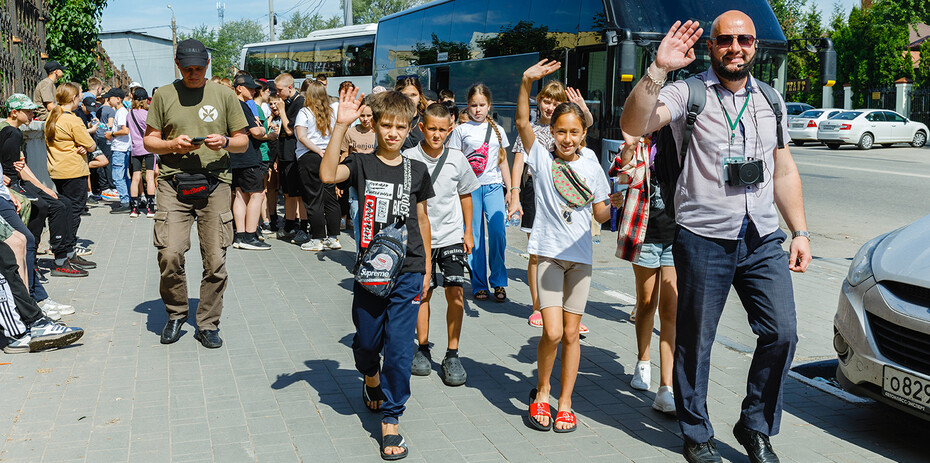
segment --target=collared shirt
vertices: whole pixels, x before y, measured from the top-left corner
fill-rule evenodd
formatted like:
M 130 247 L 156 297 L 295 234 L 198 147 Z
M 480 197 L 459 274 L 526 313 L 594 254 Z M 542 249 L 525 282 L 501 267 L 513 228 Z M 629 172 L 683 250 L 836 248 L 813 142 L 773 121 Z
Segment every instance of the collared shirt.
M 774 169 L 774 152 L 777 147 L 777 130 L 782 130 L 784 140 L 790 139 L 787 133 L 787 118 L 783 118 L 781 127 L 776 127 L 775 115 L 752 76 L 748 79 L 748 88 L 742 88 L 734 94 L 724 87 L 715 73 L 710 69 L 697 76 L 705 83 L 707 91 L 705 107 L 696 120 L 689 149 L 677 184 L 675 197 L 676 219 L 679 225 L 702 237 L 737 240 L 744 217 L 748 216 L 762 236 L 773 232 L 780 226 L 774 199 L 773 175 Z M 723 165 L 726 157 L 740 157 L 745 156 L 764 160 L 764 178 L 760 184 L 747 186 L 730 186 L 725 183 Z M 671 127 L 675 137 L 676 145 L 680 146 L 687 113 L 688 87 L 684 81 L 678 81 L 661 89 L 659 100 L 667 106 L 671 115 Z M 731 132 L 724 109 L 734 123 L 748 96 L 750 99 L 736 129 Z M 779 94 L 782 109 L 785 103 Z

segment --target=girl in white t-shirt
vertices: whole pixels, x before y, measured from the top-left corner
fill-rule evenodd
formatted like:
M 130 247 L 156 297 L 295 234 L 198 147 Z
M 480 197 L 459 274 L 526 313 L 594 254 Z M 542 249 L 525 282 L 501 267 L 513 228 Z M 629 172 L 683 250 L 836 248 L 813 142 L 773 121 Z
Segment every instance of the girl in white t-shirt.
M 571 432 L 577 429 L 577 420 L 571 409 L 571 398 L 580 360 L 579 326 L 588 296 L 592 274 L 593 244 L 590 235 L 593 217 L 599 224 L 608 221 L 611 212 L 607 203 L 609 188 L 606 176 L 595 156 L 589 150 L 583 150 L 587 124 L 582 110 L 577 104 L 569 102 L 558 105 L 552 113 L 550 127 L 553 143 L 553 151 L 536 137 L 530 120 L 529 93 L 533 82 L 559 69 L 561 63 L 544 60 L 524 71 L 517 103 L 516 124 L 520 138 L 527 151 L 526 164 L 532 174 L 536 196 L 536 215 L 528 246 L 528 253 L 538 255 L 537 287 L 543 322 L 543 333 L 537 348 L 538 379 L 536 388 L 530 392 L 529 421 L 534 428 L 559 432 Z M 562 345 L 561 388 L 554 425 L 548 402 L 550 394 L 550 377 L 560 341 Z
M 506 299 L 507 274 L 504 256 L 506 245 L 505 228 L 506 214 L 504 193 L 510 189 L 511 176 L 505 149 L 510 145 L 504 130 L 489 117 L 492 100 L 491 93 L 487 86 L 479 83 L 472 86 L 467 93 L 469 121 L 458 126 L 449 137 L 448 147 L 464 152 L 477 176 L 481 187 L 472 193 L 473 212 L 472 219 L 475 247 L 469 257 L 470 272 L 473 295 L 476 300 L 488 300 L 490 287 L 494 287 L 494 301 L 503 303 Z M 487 226 L 487 246 L 485 246 L 485 222 Z M 488 265 L 490 269 L 489 280 L 487 273 Z
M 321 251 L 325 249 L 342 249 L 339 240 L 341 213 L 336 194 L 334 185 L 323 183 L 318 175 L 323 155 L 332 135 L 336 119 L 336 114 L 329 102 L 329 98 L 322 83 L 313 80 L 307 87 L 304 106 L 297 115 L 295 122 L 295 131 L 298 142 L 296 154 L 301 184 L 301 194 L 310 224 L 310 241 L 302 244 L 300 249 L 311 251 Z

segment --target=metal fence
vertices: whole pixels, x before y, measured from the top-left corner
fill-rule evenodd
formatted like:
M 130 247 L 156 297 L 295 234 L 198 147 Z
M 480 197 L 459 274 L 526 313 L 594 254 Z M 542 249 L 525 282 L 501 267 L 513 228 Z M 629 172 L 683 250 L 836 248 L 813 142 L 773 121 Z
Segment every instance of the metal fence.
M 870 109 L 880 109 L 895 110 L 896 87 L 885 87 L 883 88 L 871 88 L 866 96 L 866 107 Z
M 42 66 L 46 57 L 45 36 L 45 23 L 48 13 L 43 0 L 0 0 L 0 97 L 5 98 L 13 93 L 25 93 L 30 95 L 39 81 L 45 77 Z
M 924 88 L 920 89 L 912 89 L 909 93 L 908 98 L 910 101 L 910 119 L 930 125 L 930 88 Z

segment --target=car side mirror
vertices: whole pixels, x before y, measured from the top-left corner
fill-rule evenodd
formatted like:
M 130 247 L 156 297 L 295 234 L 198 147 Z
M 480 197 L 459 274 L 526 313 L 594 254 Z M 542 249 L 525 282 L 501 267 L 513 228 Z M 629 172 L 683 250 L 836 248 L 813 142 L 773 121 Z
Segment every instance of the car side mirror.
M 907 123 L 908 125 L 909 120 L 910 119 L 905 118 L 904 121 L 905 126 Z

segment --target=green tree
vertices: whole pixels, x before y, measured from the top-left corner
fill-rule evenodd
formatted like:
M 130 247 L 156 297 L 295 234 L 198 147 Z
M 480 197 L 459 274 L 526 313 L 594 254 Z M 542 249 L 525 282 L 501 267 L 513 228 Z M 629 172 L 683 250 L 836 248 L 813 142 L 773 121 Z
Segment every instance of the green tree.
M 478 45 L 483 51 L 485 57 L 504 56 L 533 52 L 539 52 L 553 50 L 558 46 L 558 40 L 550 36 L 546 26 L 534 26 L 532 22 L 526 21 L 520 21 L 514 25 L 502 26 L 499 34 L 495 37 L 479 40 Z
M 297 11 L 282 23 L 282 30 L 278 38 L 282 40 L 302 38 L 314 31 L 334 28 L 342 25 L 343 19 L 341 15 L 336 15 L 328 19 L 325 19 L 317 13 L 312 14 Z
M 100 19 L 108 0 L 47 0 L 46 4 L 49 12 L 49 19 L 46 24 L 46 44 L 50 59 L 58 61 L 67 68 L 65 78 L 71 81 L 84 82 L 96 69 L 96 46 L 100 29 Z
M 212 73 L 217 76 L 224 77 L 232 77 L 238 65 L 240 54 L 244 44 L 268 40 L 264 30 L 264 25 L 253 19 L 241 19 L 226 22 L 217 31 L 205 25 L 201 25 L 195 28 L 189 33 L 179 33 L 179 40 L 191 38 L 199 40 L 208 48 L 212 50 L 211 57 Z
M 802 41 L 794 42 L 792 48 L 800 50 L 787 55 L 787 79 L 792 80 L 808 80 L 810 84 L 810 90 L 790 94 L 789 99 L 793 101 L 804 102 L 817 107 L 822 106 L 822 92 L 820 83 L 820 61 L 819 54 L 808 52 L 805 46 L 809 44 L 818 45 L 817 39 L 827 34 L 822 25 L 822 14 L 813 3 L 808 5 L 806 0 L 768 0 L 781 25 L 785 36 L 789 41 L 804 39 L 815 39 L 811 41 Z
M 377 22 L 380 18 L 415 6 L 425 2 L 422 0 L 353 0 L 353 20 L 354 24 L 373 23 Z
M 448 62 L 466 60 L 470 59 L 469 48 L 466 43 L 439 40 L 436 34 L 432 34 L 432 40 L 430 45 L 419 43 L 414 47 L 414 55 L 417 65 L 433 64 L 438 62 L 438 53 L 443 52 L 448 52 Z

